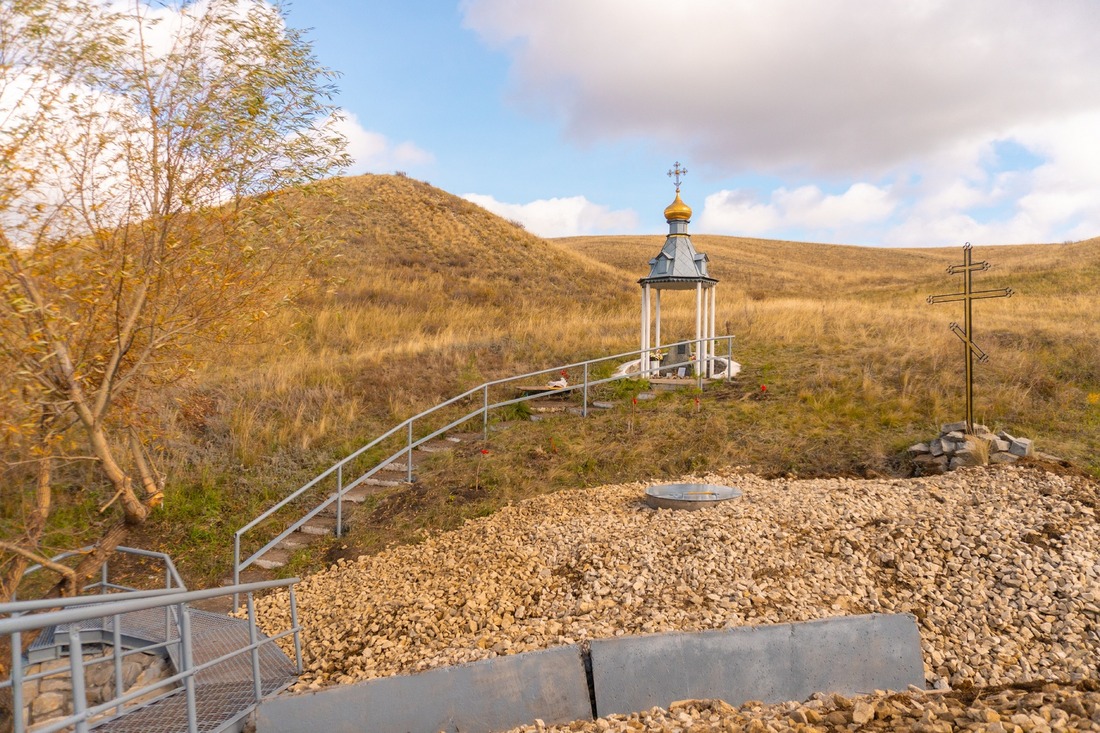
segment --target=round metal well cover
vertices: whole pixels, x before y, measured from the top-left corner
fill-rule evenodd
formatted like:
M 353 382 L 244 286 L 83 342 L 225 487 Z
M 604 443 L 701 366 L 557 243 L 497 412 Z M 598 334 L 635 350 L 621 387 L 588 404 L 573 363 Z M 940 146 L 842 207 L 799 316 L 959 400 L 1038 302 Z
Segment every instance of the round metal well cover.
M 736 498 L 742 496 L 742 491 L 733 487 L 709 484 L 687 483 L 653 485 L 646 490 L 646 503 L 655 508 L 686 509 L 692 510 L 715 505 L 720 502 Z

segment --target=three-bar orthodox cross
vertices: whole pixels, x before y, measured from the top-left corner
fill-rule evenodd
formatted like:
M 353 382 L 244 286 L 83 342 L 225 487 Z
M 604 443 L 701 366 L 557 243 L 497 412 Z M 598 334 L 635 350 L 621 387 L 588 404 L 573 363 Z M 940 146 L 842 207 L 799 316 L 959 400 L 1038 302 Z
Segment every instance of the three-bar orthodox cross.
M 667 175 L 673 179 L 678 192 L 682 181 L 682 176 L 687 174 L 688 170 L 685 168 L 681 168 L 681 165 L 677 160 L 674 164 L 674 168 L 669 170 Z
M 963 292 L 950 294 L 929 296 L 926 301 L 931 304 L 949 302 L 964 301 L 964 324 L 961 329 L 957 322 L 951 322 L 950 329 L 963 341 L 965 356 L 966 421 L 967 432 L 973 432 L 974 427 L 973 410 L 973 358 L 976 353 L 981 364 L 989 358 L 976 344 L 973 339 L 972 314 L 972 300 L 1012 296 L 1014 291 L 1010 288 L 974 291 L 972 287 L 972 272 L 989 270 L 990 264 L 984 261 L 973 263 L 971 256 L 972 247 L 969 242 L 964 245 L 964 261 L 962 265 L 953 265 L 947 268 L 949 274 L 963 274 Z

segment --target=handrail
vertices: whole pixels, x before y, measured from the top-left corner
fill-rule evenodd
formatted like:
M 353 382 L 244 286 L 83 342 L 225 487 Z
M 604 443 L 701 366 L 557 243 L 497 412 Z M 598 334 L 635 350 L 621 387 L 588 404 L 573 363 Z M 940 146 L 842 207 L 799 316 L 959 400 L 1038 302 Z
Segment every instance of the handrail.
M 170 556 L 164 553 L 125 546 L 115 547 L 115 553 L 147 557 L 161 560 L 164 564 L 164 569 L 166 590 L 186 590 L 186 586 L 181 577 Z M 125 591 L 132 591 L 137 589 L 108 582 L 109 572 L 109 557 L 100 568 L 100 581 L 85 586 L 80 590 L 85 591 L 96 588 L 114 588 Z M 51 558 L 51 562 L 58 563 L 62 560 L 72 557 L 85 555 L 94 550 L 95 546 L 86 546 L 78 549 L 62 552 Z M 43 568 L 43 564 L 35 564 L 28 567 L 23 573 L 24 577 Z
M 296 584 L 300 580 L 296 578 L 262 581 L 215 588 L 177 592 L 160 596 L 152 596 L 108 602 L 95 606 L 62 609 L 52 613 L 15 616 L 7 619 L 0 619 L 0 635 L 22 632 L 51 625 L 72 624 L 92 619 L 124 614 L 171 605 L 193 602 L 238 593 L 251 593 Z
M 714 344 L 723 340 L 727 345 L 725 380 L 730 380 L 733 335 L 693 339 L 576 362 L 489 381 L 442 402 L 405 420 L 337 462 L 246 524 L 234 533 L 234 583 L 239 583 L 240 572 L 334 502 L 337 506 L 336 537 L 341 534 L 342 497 L 361 482 L 404 455 L 408 455 L 407 468 L 411 481 L 413 449 L 453 428 L 478 416 L 483 416 L 483 428 L 487 437 L 489 412 L 494 409 L 534 399 L 545 395 L 527 395 L 490 404 L 488 394 L 490 388 L 524 379 L 568 369 L 584 368 L 584 383 L 568 385 L 557 392 L 571 392 L 582 388 L 586 397 L 583 413 L 587 417 L 587 396 L 589 387 L 625 379 L 650 376 L 669 366 L 652 366 L 647 370 L 595 380 L 589 378 L 589 367 L 598 363 L 623 359 L 673 347 L 709 345 L 704 351 L 706 368 L 695 368 L 697 385 L 701 388 L 704 372 L 713 372 L 713 362 L 719 360 Z M 244 560 L 241 560 L 241 537 L 335 472 L 338 484 L 335 492 Z M 407 431 L 409 439 L 403 447 L 352 481 L 344 483 L 343 468 L 363 453 L 403 430 Z M 482 406 L 417 440 L 412 439 L 415 424 L 445 408 L 479 393 L 483 395 Z M 696 362 L 688 361 L 673 366 L 694 366 Z
M 28 612 L 94 604 L 142 598 L 158 597 L 181 592 L 177 589 L 154 589 L 141 591 L 126 591 L 122 593 L 108 593 L 91 596 L 76 596 L 56 598 L 48 598 L 0 603 L 0 615 L 18 614 L 22 615 Z
M 300 579 L 290 578 L 193 591 L 163 589 L 77 598 L 53 599 L 7 603 L 0 606 L 0 613 L 13 614 L 10 618 L 0 620 L 0 635 L 10 636 L 12 676 L 0 682 L 0 689 L 11 688 L 15 733 L 25 730 L 23 718 L 23 682 L 56 674 L 56 669 L 28 675 L 23 675 L 22 633 L 55 625 L 68 624 L 69 666 L 74 711 L 69 715 L 34 726 L 37 733 L 73 728 L 78 733 L 89 730 L 89 719 L 115 708 L 118 715 L 126 715 L 126 703 L 179 682 L 183 682 L 189 731 L 198 731 L 198 712 L 195 694 L 195 678 L 198 673 L 242 654 L 251 654 L 255 703 L 263 697 L 258 654 L 260 648 L 293 634 L 296 672 L 301 673 L 300 627 L 297 616 L 294 586 Z M 149 648 L 179 645 L 180 661 L 176 674 L 127 692 L 122 692 L 121 657 L 125 655 L 119 644 L 119 619 L 122 615 L 157 608 L 174 609 L 178 615 L 179 636 Z M 239 593 L 248 595 L 249 644 L 198 665 L 193 664 L 191 649 L 192 639 L 189 603 Z M 100 704 L 88 706 L 85 696 L 85 668 L 105 660 L 84 660 L 80 624 L 86 620 L 112 618 L 114 634 L 115 697 Z M 291 613 L 289 629 L 261 639 L 257 630 L 253 593 L 279 587 L 288 587 Z M 72 606 L 77 602 L 91 604 L 36 613 L 44 603 Z M 170 694 L 178 694 L 178 688 L 158 696 L 157 701 Z M 251 707 L 245 707 L 239 714 L 246 714 Z

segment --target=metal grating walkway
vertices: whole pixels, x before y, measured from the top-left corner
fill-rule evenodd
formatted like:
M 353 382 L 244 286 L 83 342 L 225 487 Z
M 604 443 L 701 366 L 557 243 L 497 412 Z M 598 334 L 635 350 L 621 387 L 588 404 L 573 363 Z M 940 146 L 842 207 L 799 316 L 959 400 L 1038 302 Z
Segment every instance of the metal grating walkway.
M 226 730 L 243 718 L 256 704 L 251 655 L 247 651 L 195 674 L 196 701 L 200 730 L 209 732 Z M 249 646 L 249 621 L 210 612 L 190 609 L 193 664 L 198 666 Z M 94 723 L 91 727 L 98 731 L 168 733 L 187 730 L 187 711 L 184 691 L 181 686 L 166 697 L 117 717 Z M 120 615 L 120 630 L 124 648 L 138 649 L 172 640 L 166 649 L 173 668 L 179 670 L 179 632 L 174 607 L 166 616 L 164 607 Z M 287 688 L 297 679 L 296 665 L 273 642 L 258 648 L 262 695 L 268 696 Z M 28 650 L 28 656 L 43 660 L 67 655 L 69 626 L 63 624 L 45 629 Z M 111 618 L 102 618 L 78 623 L 83 644 L 111 643 L 113 628 Z M 266 638 L 262 632 L 257 631 L 258 639 Z

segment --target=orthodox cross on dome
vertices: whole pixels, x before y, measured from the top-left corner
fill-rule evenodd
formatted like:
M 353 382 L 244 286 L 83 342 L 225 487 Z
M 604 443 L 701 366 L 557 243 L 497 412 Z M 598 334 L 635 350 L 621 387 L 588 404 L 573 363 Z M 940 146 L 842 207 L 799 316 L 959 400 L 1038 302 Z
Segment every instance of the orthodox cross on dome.
M 681 165 L 677 160 L 674 164 L 674 168 L 669 170 L 667 175 L 674 180 L 678 192 L 682 181 L 682 176 L 686 175 L 689 171 L 685 168 L 681 168 Z
M 972 246 L 968 241 L 964 246 L 964 260 L 962 265 L 953 265 L 947 268 L 949 274 L 963 274 L 963 292 L 929 296 L 926 301 L 931 304 L 960 301 L 964 302 L 964 325 L 961 329 L 957 322 L 952 322 L 949 329 L 963 341 L 965 355 L 966 423 L 968 432 L 973 432 L 974 427 L 973 414 L 973 358 L 976 353 L 980 363 L 986 362 L 989 356 L 976 345 L 973 339 L 972 320 L 972 301 L 978 299 L 1010 297 L 1015 293 L 1011 288 L 975 291 L 972 286 L 972 272 L 991 269 L 989 263 L 985 261 L 974 263 L 971 258 Z

